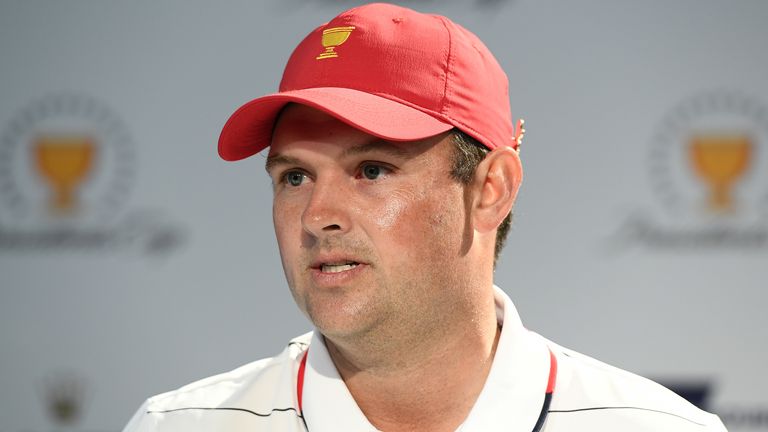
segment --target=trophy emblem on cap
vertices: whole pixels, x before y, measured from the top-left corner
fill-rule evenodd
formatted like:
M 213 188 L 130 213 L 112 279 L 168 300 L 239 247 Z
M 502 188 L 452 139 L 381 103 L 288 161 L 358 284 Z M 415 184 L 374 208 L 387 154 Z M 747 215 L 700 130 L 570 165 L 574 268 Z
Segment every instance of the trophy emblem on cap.
M 338 57 L 338 53 L 334 49 L 345 42 L 355 28 L 354 26 L 348 26 L 346 27 L 336 27 L 323 30 L 322 39 L 322 44 L 325 48 L 325 51 L 315 58 L 318 60 Z
M 728 212 L 733 210 L 732 188 L 748 168 L 753 145 L 749 136 L 742 134 L 713 134 L 709 135 L 695 135 L 690 142 L 690 157 L 695 171 L 710 188 L 708 202 L 709 208 L 718 212 Z

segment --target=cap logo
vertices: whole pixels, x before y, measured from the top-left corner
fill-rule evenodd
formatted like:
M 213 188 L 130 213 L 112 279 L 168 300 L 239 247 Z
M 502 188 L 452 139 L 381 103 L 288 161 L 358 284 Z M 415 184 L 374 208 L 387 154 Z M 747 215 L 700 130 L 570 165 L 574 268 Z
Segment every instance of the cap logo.
M 351 33 L 356 28 L 353 26 L 348 26 L 346 27 L 336 27 L 323 30 L 322 37 L 322 44 L 325 49 L 315 60 L 318 60 L 338 57 L 338 53 L 334 49 L 346 42 Z

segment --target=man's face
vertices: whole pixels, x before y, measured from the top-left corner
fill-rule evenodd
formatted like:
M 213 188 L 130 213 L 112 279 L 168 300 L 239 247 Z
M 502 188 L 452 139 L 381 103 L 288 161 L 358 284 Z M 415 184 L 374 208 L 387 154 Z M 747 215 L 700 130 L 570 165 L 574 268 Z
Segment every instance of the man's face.
M 385 141 L 353 128 L 319 111 L 300 105 L 292 105 L 284 110 L 274 132 L 267 168 L 274 184 L 273 215 L 276 234 L 286 278 L 298 306 L 327 337 L 347 338 L 385 329 L 385 333 L 424 332 L 441 320 L 450 318 L 463 285 L 461 263 L 472 235 L 466 218 L 467 198 L 463 187 L 450 177 L 453 146 L 447 133 L 420 141 L 398 143 Z

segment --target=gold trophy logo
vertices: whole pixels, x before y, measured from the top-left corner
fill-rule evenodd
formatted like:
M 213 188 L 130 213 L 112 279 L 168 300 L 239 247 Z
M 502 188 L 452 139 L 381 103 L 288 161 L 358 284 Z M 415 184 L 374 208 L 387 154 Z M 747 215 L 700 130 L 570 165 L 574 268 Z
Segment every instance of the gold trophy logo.
M 751 138 L 744 133 L 722 133 L 720 134 L 694 135 L 689 142 L 689 156 L 695 172 L 709 187 L 708 207 L 715 212 L 722 213 L 734 211 L 734 202 L 732 192 L 733 186 L 743 175 L 749 167 L 754 146 Z
M 49 207 L 52 213 L 60 215 L 72 213 L 77 207 L 76 190 L 91 170 L 95 151 L 95 142 L 91 137 L 83 135 L 59 135 L 52 134 L 38 136 L 34 143 L 34 153 L 37 169 L 46 180 L 51 188 Z
M 336 27 L 323 30 L 322 37 L 322 44 L 325 48 L 325 51 L 315 58 L 318 59 L 316 60 L 339 57 L 335 49 L 335 48 L 346 42 L 352 31 L 356 28 L 353 26 L 349 26 L 345 27 Z

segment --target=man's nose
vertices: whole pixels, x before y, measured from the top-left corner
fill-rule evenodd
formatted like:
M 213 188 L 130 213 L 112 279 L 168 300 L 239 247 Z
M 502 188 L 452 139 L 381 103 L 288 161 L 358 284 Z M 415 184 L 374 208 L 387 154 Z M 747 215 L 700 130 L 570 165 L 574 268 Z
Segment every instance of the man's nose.
M 310 199 L 302 215 L 302 224 L 305 231 L 316 238 L 324 235 L 348 232 L 351 226 L 349 211 L 350 195 L 345 191 L 342 180 L 329 178 L 322 180 L 318 179 L 314 184 Z

